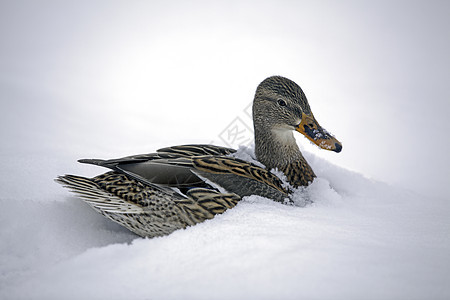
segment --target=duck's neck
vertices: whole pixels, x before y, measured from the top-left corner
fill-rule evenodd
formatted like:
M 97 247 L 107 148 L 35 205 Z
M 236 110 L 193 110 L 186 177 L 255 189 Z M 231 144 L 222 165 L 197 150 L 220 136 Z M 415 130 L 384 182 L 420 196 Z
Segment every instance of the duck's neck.
M 283 172 L 286 176 L 290 184 L 295 187 L 302 186 L 307 186 L 316 177 L 313 171 L 301 153 L 291 130 L 281 129 L 263 129 L 255 127 L 255 153 L 258 160 L 270 170 L 275 168 Z

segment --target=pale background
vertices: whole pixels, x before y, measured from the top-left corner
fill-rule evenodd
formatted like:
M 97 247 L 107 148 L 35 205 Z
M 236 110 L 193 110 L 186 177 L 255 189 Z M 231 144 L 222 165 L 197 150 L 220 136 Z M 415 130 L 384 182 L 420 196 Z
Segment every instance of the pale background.
M 257 84 L 270 75 L 284 75 L 301 85 L 319 122 L 343 143 L 342 154 L 326 153 L 310 146 L 305 138 L 298 136 L 299 144 L 336 164 L 357 171 L 369 177 L 418 191 L 429 196 L 447 197 L 450 190 L 449 145 L 450 58 L 449 20 L 450 5 L 448 1 L 132 1 L 2 1 L 0 12 L 0 66 L 2 169 L 1 183 L 3 192 L 13 193 L 16 187 L 12 181 L 25 175 L 23 167 L 13 159 L 18 155 L 45 159 L 42 165 L 53 164 L 60 151 L 75 157 L 110 157 L 154 151 L 157 147 L 185 143 L 223 143 L 218 136 L 236 116 L 240 116 L 252 99 Z M 40 176 L 34 165 L 29 167 L 26 181 Z M 75 162 L 70 160 L 65 166 L 68 173 Z M 56 175 L 48 173 L 46 179 Z
M 28 1 L 0 1 L 0 299 L 386 299 L 449 299 L 450 253 L 449 155 L 450 1 Z M 226 145 L 228 131 L 245 130 L 239 141 L 247 142 L 252 125 L 248 109 L 259 81 L 274 74 L 287 76 L 303 87 L 318 122 L 344 144 L 340 154 L 319 150 L 298 133 L 297 140 L 318 176 L 305 194 L 315 202 L 304 207 L 288 206 L 255 197 L 246 197 L 234 208 L 211 220 L 161 238 L 142 239 L 102 217 L 52 180 L 64 173 L 90 176 L 105 171 L 101 168 L 76 163 L 78 158 L 111 158 L 154 151 L 160 147 L 188 143 L 214 143 Z

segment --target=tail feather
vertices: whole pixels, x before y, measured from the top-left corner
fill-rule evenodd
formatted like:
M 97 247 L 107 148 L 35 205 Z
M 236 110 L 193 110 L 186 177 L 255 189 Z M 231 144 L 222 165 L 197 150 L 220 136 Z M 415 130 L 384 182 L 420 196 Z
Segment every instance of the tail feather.
M 99 166 L 103 166 L 103 165 L 105 161 L 106 160 L 100 159 L 79 159 L 78 162 L 82 163 L 95 165 Z
M 104 213 L 143 213 L 142 207 L 124 200 L 102 189 L 91 179 L 79 176 L 71 175 L 63 175 L 54 180 L 66 187 L 76 194 L 97 211 L 105 215 Z
M 67 188 L 76 194 L 96 211 L 115 222 L 120 224 L 138 235 L 152 237 L 166 235 L 178 229 L 184 228 L 214 217 L 214 215 L 222 213 L 226 210 L 235 206 L 241 198 L 235 194 L 223 194 L 213 189 L 201 188 L 189 189 L 186 196 L 166 188 L 162 189 L 155 185 L 144 185 L 119 173 L 109 172 L 91 179 L 84 177 L 72 175 L 58 176 L 55 181 Z
M 79 176 L 69 175 L 63 175 L 54 180 L 75 193 L 96 211 L 113 221 L 121 225 L 140 236 L 145 237 L 151 237 L 167 235 L 178 229 L 184 228 L 199 222 L 198 220 L 191 220 L 192 218 L 179 213 L 183 211 L 173 203 L 169 202 L 166 208 L 172 214 L 168 215 L 160 206 L 152 210 L 153 206 L 149 207 L 144 207 L 136 203 L 127 201 L 103 189 L 95 182 L 95 178 L 91 179 Z M 146 199 L 150 201 L 156 200 L 158 205 L 158 199 Z M 157 193 L 152 196 L 158 198 Z M 202 220 L 206 219 L 205 216 Z

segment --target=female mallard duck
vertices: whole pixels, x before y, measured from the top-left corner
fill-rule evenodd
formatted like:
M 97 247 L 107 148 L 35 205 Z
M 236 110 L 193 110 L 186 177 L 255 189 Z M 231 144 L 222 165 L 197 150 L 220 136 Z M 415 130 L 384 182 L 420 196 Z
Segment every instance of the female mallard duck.
M 294 82 L 284 77 L 274 76 L 264 80 L 257 88 L 253 104 L 253 113 L 255 140 L 255 154 L 257 159 L 265 168 L 231 156 L 237 150 L 211 145 L 187 145 L 162 148 L 155 153 L 131 156 L 113 160 L 83 159 L 78 162 L 97 165 L 113 170 L 93 178 L 88 178 L 71 175 L 59 176 L 57 181 L 73 191 L 98 212 L 143 237 L 152 237 L 166 235 L 176 230 L 210 219 L 226 210 L 235 206 L 242 197 L 250 195 L 258 195 L 282 202 L 289 198 L 290 193 L 281 180 L 269 170 L 276 169 L 283 172 L 292 187 L 307 186 L 315 178 L 315 174 L 300 152 L 293 135 L 294 130 L 303 134 L 314 143 L 324 149 L 340 152 L 342 148 L 341 143 L 319 126 L 312 113 L 302 89 Z

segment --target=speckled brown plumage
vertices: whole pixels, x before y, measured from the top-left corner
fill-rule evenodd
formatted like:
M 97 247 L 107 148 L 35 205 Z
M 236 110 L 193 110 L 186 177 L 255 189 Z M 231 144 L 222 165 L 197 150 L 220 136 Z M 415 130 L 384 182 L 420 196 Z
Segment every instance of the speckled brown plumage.
M 165 191 L 157 187 L 146 185 L 117 172 L 108 172 L 91 179 L 70 175 L 60 176 L 57 181 L 70 189 L 97 211 L 106 217 L 122 225 L 140 236 L 156 237 L 169 234 L 175 230 L 187 227 L 212 218 L 237 204 L 241 197 L 234 194 L 223 194 L 211 189 L 195 188 L 189 190 L 185 197 L 167 190 Z
M 304 182 L 305 183 L 311 183 L 316 176 L 310 165 L 304 160 L 299 160 L 285 166 L 284 168 L 280 169 L 286 176 L 291 185 L 296 188 L 300 186 L 305 186 Z

